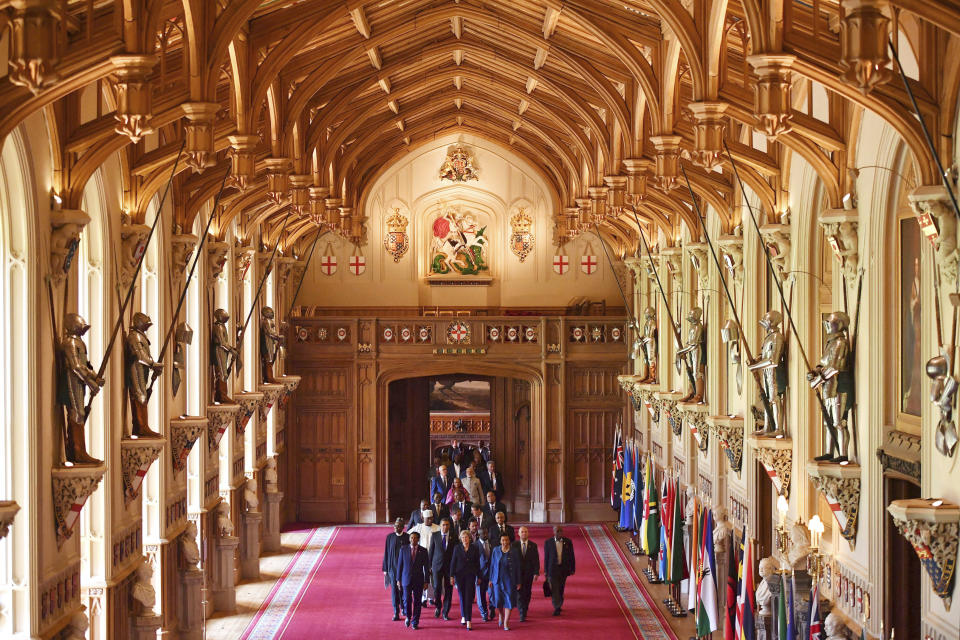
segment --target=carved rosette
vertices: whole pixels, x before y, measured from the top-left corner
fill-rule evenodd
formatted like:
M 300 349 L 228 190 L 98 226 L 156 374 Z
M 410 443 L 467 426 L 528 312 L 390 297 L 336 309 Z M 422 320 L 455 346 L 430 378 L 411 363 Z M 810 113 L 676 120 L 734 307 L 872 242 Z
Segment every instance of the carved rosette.
M 945 608 L 949 611 L 952 601 L 958 549 L 958 537 L 960 537 L 960 507 L 942 500 L 926 499 L 894 500 L 887 508 L 900 532 L 912 545 L 931 580 L 934 591 L 943 600 Z
M 731 469 L 739 474 L 742 466 L 743 443 L 744 435 L 743 418 L 726 416 L 708 416 L 707 421 L 717 441 L 727 456 Z
M 50 280 L 54 286 L 62 285 L 76 256 L 79 245 L 81 232 L 90 221 L 90 217 L 84 212 L 80 210 L 63 209 L 51 211 Z
M 171 261 L 174 278 L 177 284 L 181 283 L 185 277 L 186 270 L 199 239 L 195 234 L 173 234 L 171 237 Z
M 770 253 L 771 262 L 776 266 L 780 273 L 781 279 L 790 269 L 791 237 L 790 224 L 773 223 L 761 225 L 760 231 L 764 241 Z
M 719 165 L 723 147 L 724 134 L 726 127 L 724 115 L 729 104 L 722 102 L 690 102 L 688 106 L 694 117 L 693 131 L 694 135 L 694 148 L 690 155 L 693 163 L 708 170 L 712 170 Z
M 263 399 L 263 394 L 258 392 L 242 392 L 234 394 L 234 400 L 241 407 L 236 415 L 235 432 L 238 437 L 243 435 L 246 426 Z
M 133 278 L 139 260 L 146 248 L 146 242 L 151 227 L 141 224 L 122 225 L 120 232 L 121 238 L 121 247 L 119 259 L 119 272 L 121 287 L 124 291 L 128 288 Z
M 757 128 L 764 132 L 769 139 L 791 130 L 792 113 L 791 92 L 792 84 L 791 67 L 796 58 L 792 55 L 763 53 L 748 56 L 747 61 L 754 69 L 758 77 L 755 86 L 755 101 L 754 112 L 757 118 Z
M 285 388 L 279 399 L 280 405 L 281 408 L 285 408 L 290 398 L 297 388 L 301 381 L 301 376 L 285 374 L 278 379 L 279 383 Z
M 138 497 L 144 477 L 152 463 L 158 459 L 166 443 L 165 438 L 139 438 L 135 439 L 125 438 L 121 441 L 121 468 L 125 502 L 130 502 Z
M 58 549 L 71 536 L 83 506 L 88 498 L 97 488 L 106 470 L 104 465 L 93 467 L 89 466 L 61 467 L 54 468 L 51 472 L 52 476 L 52 489 L 57 543 Z
M 952 283 L 956 281 L 960 259 L 960 252 L 957 245 L 957 221 L 949 201 L 949 197 L 944 186 L 921 186 L 907 196 L 918 219 L 922 232 L 934 245 L 936 262 L 942 283 Z
M 57 3 L 53 0 L 18 0 L 9 4 L 13 5 L 13 13 L 10 19 L 10 36 L 8 66 L 8 78 L 12 84 L 25 87 L 35 95 L 45 88 L 55 83 L 60 78 L 55 68 L 59 60 L 57 50 L 58 36 Z
M 214 145 L 214 124 L 216 115 L 220 108 L 219 102 L 188 102 L 181 105 L 187 120 L 184 127 L 186 135 L 185 162 L 194 172 L 198 173 L 215 164 L 212 158 L 215 152 Z
M 854 549 L 857 535 L 861 480 L 859 465 L 851 464 L 844 465 L 827 462 L 809 461 L 806 466 L 807 473 L 816 488 L 824 495 L 840 526 L 841 534 L 848 542 L 851 548 Z
M 204 417 L 192 416 L 174 418 L 170 422 L 171 446 L 171 458 L 174 471 L 182 471 L 186 465 L 187 458 L 197 439 L 203 434 L 207 427 L 208 419 Z
M 839 263 L 841 270 L 848 286 L 853 286 L 857 278 L 859 267 L 858 232 L 859 216 L 857 210 L 835 209 L 828 209 L 820 212 L 818 221 L 822 229 L 835 257 Z
M 788 438 L 779 438 L 751 435 L 749 440 L 755 451 L 757 459 L 762 463 L 778 494 L 789 498 L 789 493 L 792 470 L 792 440 Z
M 681 421 L 687 425 L 697 444 L 699 450 L 704 453 L 708 450 L 709 440 L 709 430 L 707 427 L 706 420 L 709 413 L 709 404 L 687 403 L 677 403 L 677 411 L 681 418 Z
M 229 250 L 229 242 L 212 241 L 208 240 L 206 243 L 208 271 L 207 274 L 207 287 L 212 288 L 221 276 L 227 261 Z
M 289 175 L 292 168 L 292 161 L 288 158 L 276 158 L 273 157 L 265 159 L 267 183 L 267 196 L 271 201 L 277 205 L 281 205 L 285 203 L 288 197 L 289 185 Z
M 235 134 L 227 137 L 230 143 L 231 173 L 229 178 L 232 184 L 244 192 L 256 178 L 256 149 L 260 140 L 257 134 Z
M 681 392 L 655 392 L 654 395 L 658 398 L 661 410 L 666 417 L 674 435 L 678 437 L 681 435 L 682 427 L 682 418 L 677 411 L 677 401 L 685 395 Z
M 655 162 L 654 185 L 661 190 L 667 192 L 679 186 L 678 178 L 679 174 L 680 144 L 682 137 L 678 135 L 664 135 L 660 136 L 653 136 L 649 139 L 656 149 Z
M 152 113 L 152 90 L 148 78 L 158 59 L 155 55 L 125 54 L 114 56 L 110 59 L 115 68 L 117 105 L 115 110 L 116 132 L 129 137 L 132 142 L 137 143 L 144 136 L 154 131 L 148 122 Z
M 259 405 L 259 418 L 261 422 L 266 421 L 270 411 L 279 398 L 285 394 L 286 388 L 284 384 L 269 383 L 259 384 L 258 389 L 262 395 L 262 399 Z
M 212 453 L 216 451 L 223 435 L 230 425 L 236 423 L 237 417 L 241 410 L 240 405 L 233 405 L 215 404 L 207 406 L 206 416 L 208 421 L 207 424 L 207 435 L 208 453 Z
M 5 500 L 0 502 L 0 540 L 1 540 L 8 535 L 10 526 L 11 526 L 17 513 L 20 509 L 20 507 L 15 501 Z
M 720 257 L 728 277 L 732 277 L 733 282 L 737 287 L 742 287 L 744 275 L 743 262 L 743 237 L 739 235 L 722 235 L 716 240 L 720 251 Z

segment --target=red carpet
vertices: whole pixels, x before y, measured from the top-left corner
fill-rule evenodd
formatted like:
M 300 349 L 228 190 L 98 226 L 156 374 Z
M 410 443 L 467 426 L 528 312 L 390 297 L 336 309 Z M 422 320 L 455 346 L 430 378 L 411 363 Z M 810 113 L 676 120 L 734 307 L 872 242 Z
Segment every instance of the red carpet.
M 327 638 L 391 638 L 403 635 L 437 637 L 435 632 L 468 633 L 459 623 L 458 598 L 455 594 L 449 622 L 434 618 L 432 605 L 424 607 L 418 632 L 404 627 L 402 622 L 393 622 L 389 592 L 383 586 L 381 567 L 384 539 L 392 528 L 384 526 L 317 527 L 294 559 L 240 640 Z M 511 620 L 511 633 L 536 640 L 595 637 L 600 632 L 607 639 L 675 640 L 675 636 L 668 630 L 630 568 L 624 564 L 614 542 L 600 525 L 566 525 L 563 532 L 574 541 L 578 570 L 567 582 L 563 615 L 553 618 L 550 600 L 543 597 L 540 579 L 534 585 L 534 595 L 526 623 L 520 623 L 516 610 Z M 473 639 L 505 633 L 494 622 L 482 623 L 475 609 Z M 542 550 L 542 542 L 553 533 L 550 526 L 531 526 L 531 537 Z

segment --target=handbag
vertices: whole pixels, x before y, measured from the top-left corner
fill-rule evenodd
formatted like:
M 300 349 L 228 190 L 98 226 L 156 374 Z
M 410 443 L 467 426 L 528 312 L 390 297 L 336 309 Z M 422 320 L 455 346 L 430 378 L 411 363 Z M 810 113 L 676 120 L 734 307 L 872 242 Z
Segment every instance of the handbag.
M 543 584 L 543 593 L 545 598 L 549 598 L 552 597 L 552 589 L 549 581 L 544 579 Z

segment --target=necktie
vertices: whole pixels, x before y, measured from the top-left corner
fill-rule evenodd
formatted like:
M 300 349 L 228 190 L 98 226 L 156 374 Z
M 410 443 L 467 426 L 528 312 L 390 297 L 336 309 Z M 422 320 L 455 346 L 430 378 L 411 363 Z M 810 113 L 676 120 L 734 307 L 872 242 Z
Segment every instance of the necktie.
M 527 544 L 525 541 L 522 546 L 523 555 L 525 556 L 526 552 Z
M 445 535 L 443 535 L 443 546 L 444 550 L 446 549 L 447 545 L 447 536 Z

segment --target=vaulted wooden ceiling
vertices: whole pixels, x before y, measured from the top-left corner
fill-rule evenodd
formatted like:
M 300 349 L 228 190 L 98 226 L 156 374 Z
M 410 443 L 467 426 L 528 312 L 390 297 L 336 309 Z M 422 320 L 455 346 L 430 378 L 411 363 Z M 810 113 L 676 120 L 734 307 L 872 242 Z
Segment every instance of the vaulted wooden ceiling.
M 8 3 L 1 24 L 10 47 L 11 81 L 0 88 L 0 136 L 35 111 L 45 110 L 54 141 L 55 187 L 68 206 L 78 207 L 85 182 L 106 159 L 119 151 L 126 176 L 125 207 L 135 219 L 164 186 L 183 148 L 172 191 L 178 223 L 185 228 L 218 191 L 229 164 L 233 169 L 218 210 L 219 229 L 236 217 L 244 233 L 260 226 L 268 236 L 283 230 L 288 246 L 324 225 L 362 242 L 364 190 L 396 159 L 446 133 L 469 132 L 512 148 L 540 172 L 554 191 L 561 236 L 595 221 L 625 250 L 634 241 L 637 222 L 620 208 L 627 193 L 638 203 L 640 218 L 669 230 L 682 223 L 697 228 L 678 161 L 688 173 L 698 200 L 713 205 L 729 229 L 739 222 L 739 192 L 721 144 L 727 143 L 744 179 L 769 216 L 783 209 L 784 169 L 791 151 L 805 158 L 820 176 L 829 205 L 836 206 L 849 186 L 847 170 L 862 108 L 874 110 L 902 133 L 925 183 L 936 181 L 935 170 L 901 84 L 884 79 L 878 51 L 887 34 L 903 31 L 915 50 L 921 74 L 913 83 L 926 120 L 939 134 L 950 134 L 959 79 L 948 53 L 959 53 L 960 8 L 946 1 L 870 0 L 845 8 L 833 0 L 781 3 L 756 0 L 346 0 L 124 0 L 22 0 Z M 828 94 L 829 117 L 814 118 L 806 108 L 812 82 L 822 85 Z M 764 151 L 750 143 L 754 129 L 770 136 Z

